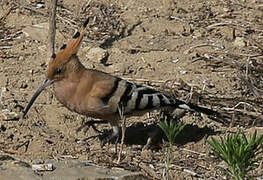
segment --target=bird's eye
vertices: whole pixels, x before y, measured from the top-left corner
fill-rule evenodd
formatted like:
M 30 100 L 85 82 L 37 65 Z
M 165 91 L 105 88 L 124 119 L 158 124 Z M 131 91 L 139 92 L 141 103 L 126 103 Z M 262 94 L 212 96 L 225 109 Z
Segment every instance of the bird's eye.
M 56 73 L 56 74 L 60 74 L 62 71 L 62 69 L 61 68 L 57 68 Z

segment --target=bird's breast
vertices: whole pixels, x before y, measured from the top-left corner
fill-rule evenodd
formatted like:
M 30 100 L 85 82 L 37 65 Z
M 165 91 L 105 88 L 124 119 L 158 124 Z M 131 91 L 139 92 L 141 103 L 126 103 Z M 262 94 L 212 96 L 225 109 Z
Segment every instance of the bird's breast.
M 113 113 L 109 111 L 109 107 L 107 105 L 103 104 L 101 100 L 96 98 L 93 98 L 89 97 L 88 93 L 84 93 L 89 91 L 87 90 L 80 85 L 76 83 L 67 81 L 68 82 L 66 82 L 60 81 L 62 82 L 55 83 L 53 87 L 54 87 L 55 95 L 58 101 L 64 105 L 67 108 L 72 111 L 85 116 L 102 119 L 108 118 L 105 116 L 111 116 L 114 114 Z
M 55 92 L 55 97 L 56 95 L 57 100 L 70 110 L 76 112 L 80 114 L 83 114 L 84 109 L 80 106 L 84 103 L 83 102 L 82 98 L 80 98 L 77 92 L 77 90 L 78 84 L 73 82 L 67 81 L 68 82 L 62 81 L 58 82 L 56 82 L 53 87 Z

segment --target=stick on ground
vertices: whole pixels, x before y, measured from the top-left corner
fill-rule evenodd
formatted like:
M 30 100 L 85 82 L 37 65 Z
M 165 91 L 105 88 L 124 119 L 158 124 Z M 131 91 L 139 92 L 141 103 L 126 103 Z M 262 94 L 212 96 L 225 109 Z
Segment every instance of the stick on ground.
M 118 110 L 119 108 L 120 117 L 121 115 L 122 125 L 122 136 L 121 140 L 120 149 L 118 156 L 117 164 L 120 164 L 122 152 L 123 150 L 124 141 L 126 128 L 126 118 L 123 114 L 123 107 L 119 107 Z
M 49 8 L 50 6 L 49 23 L 48 37 L 47 52 L 47 57 L 51 57 L 52 54 L 54 54 L 55 39 L 56 29 L 56 14 L 57 0 L 50 0 L 50 4 Z

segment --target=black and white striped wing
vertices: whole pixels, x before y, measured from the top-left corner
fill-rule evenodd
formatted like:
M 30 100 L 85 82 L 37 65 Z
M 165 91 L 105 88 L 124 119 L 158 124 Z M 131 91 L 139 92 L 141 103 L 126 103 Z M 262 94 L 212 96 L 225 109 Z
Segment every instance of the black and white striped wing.
M 111 95 L 109 99 L 108 98 L 108 102 L 114 110 L 117 110 L 118 106 L 123 108 L 124 109 L 124 113 L 127 114 L 133 111 L 139 111 L 148 110 L 165 106 L 172 106 L 174 103 L 173 99 L 170 98 L 162 93 L 150 88 L 126 81 L 119 78 L 115 80 L 115 84 Z
M 130 112 L 137 111 L 141 111 L 155 109 L 161 107 L 171 106 L 175 108 L 179 107 L 180 108 L 188 109 L 189 107 L 183 102 L 172 97 L 170 97 L 156 90 L 124 80 L 120 78 L 116 78 L 114 82 L 114 86 L 112 88 L 111 92 L 101 99 L 111 110 L 110 111 L 114 113 L 118 112 L 118 107 L 122 107 L 124 111 L 125 114 L 129 114 Z
M 161 107 L 166 106 L 170 106 L 172 102 L 170 101 L 168 97 L 161 93 L 153 89 L 146 87 L 130 83 L 127 84 L 132 87 L 130 92 L 125 101 L 121 102 L 120 102 L 125 108 L 125 113 L 129 113 L 131 111 L 135 110 L 140 111 L 152 109 Z

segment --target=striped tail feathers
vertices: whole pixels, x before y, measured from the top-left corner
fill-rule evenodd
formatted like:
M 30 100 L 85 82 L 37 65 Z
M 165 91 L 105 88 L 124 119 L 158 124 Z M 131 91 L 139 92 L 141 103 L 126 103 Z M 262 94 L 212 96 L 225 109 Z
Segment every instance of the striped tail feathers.
M 203 113 L 207 115 L 219 115 L 219 113 L 215 111 L 214 110 L 199 106 L 195 104 L 189 103 L 173 98 L 171 101 L 172 101 L 172 106 L 174 106 L 176 108 L 184 109 L 190 111 L 195 111 Z
M 225 121 L 221 120 L 220 119 L 222 117 L 221 114 L 213 110 L 190 103 L 187 103 L 183 101 L 177 99 L 173 97 L 168 96 L 160 92 L 150 88 L 133 84 L 133 88 L 128 88 L 131 89 L 130 94 L 127 98 L 124 98 L 127 100 L 124 107 L 125 107 L 125 113 L 128 113 L 134 110 L 141 111 L 154 109 L 170 107 L 177 109 L 177 108 L 184 109 L 188 111 L 195 111 L 203 113 L 207 115 L 213 116 L 219 119 L 214 119 L 218 122 L 226 124 L 225 123 Z
M 219 113 L 211 109 L 210 109 L 196 105 L 194 104 L 189 103 L 185 104 L 179 105 L 179 107 L 187 110 L 194 111 L 192 110 L 203 113 L 207 115 L 219 115 Z
M 221 123 L 225 125 L 229 125 L 229 121 L 227 119 L 228 117 L 218 112 L 211 109 L 199 106 L 195 104 L 190 103 L 186 103 L 182 101 L 178 100 L 175 101 L 177 101 L 177 105 L 176 106 L 182 109 L 184 109 L 190 111 L 195 111 L 203 113 L 207 115 L 212 119 L 217 122 Z

